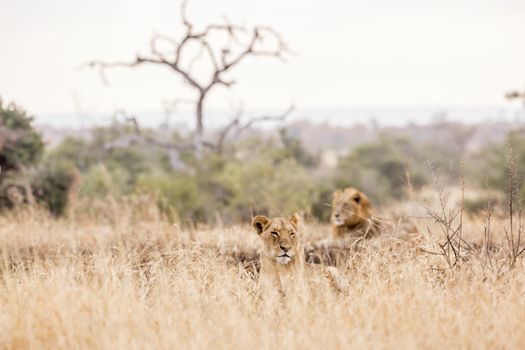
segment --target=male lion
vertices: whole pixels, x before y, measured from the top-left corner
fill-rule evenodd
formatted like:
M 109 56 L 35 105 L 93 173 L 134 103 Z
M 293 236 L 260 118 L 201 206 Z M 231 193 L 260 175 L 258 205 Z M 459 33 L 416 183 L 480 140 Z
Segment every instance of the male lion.
M 305 277 L 313 277 L 309 279 L 314 279 L 319 276 L 328 277 L 331 281 L 333 286 L 338 290 L 343 290 L 347 288 L 346 282 L 339 276 L 339 272 L 335 267 L 315 266 L 305 263 L 304 250 L 303 250 L 299 215 L 296 213 L 290 218 L 275 217 L 271 219 L 261 215 L 255 216 L 252 220 L 252 225 L 262 242 L 262 247 L 260 257 L 260 263 L 259 284 L 264 288 L 270 288 L 271 291 L 277 291 L 285 295 L 292 291 L 296 292 L 305 286 L 306 281 Z
M 382 221 L 377 219 L 372 216 L 372 210 L 370 202 L 367 196 L 353 187 L 349 187 L 343 190 L 338 189 L 333 194 L 332 210 L 331 217 L 333 233 L 334 238 L 338 239 L 348 237 L 360 237 L 369 238 L 377 235 L 382 231 L 383 227 Z
M 339 189 L 334 192 L 333 197 L 331 218 L 333 234 L 334 239 L 349 238 L 369 238 L 377 236 L 384 232 L 395 233 L 417 233 L 417 229 L 413 223 L 399 221 L 397 225 L 392 224 L 385 220 L 374 216 L 370 202 L 367 196 L 360 191 L 351 187 L 341 190 Z

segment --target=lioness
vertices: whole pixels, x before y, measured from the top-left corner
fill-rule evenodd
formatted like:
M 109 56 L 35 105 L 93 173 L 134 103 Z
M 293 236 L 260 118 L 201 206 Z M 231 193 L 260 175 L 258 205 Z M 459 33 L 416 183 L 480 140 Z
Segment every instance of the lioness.
M 332 224 L 333 238 L 337 239 L 346 238 L 371 238 L 385 232 L 392 233 L 417 233 L 417 229 L 413 223 L 404 221 L 400 221 L 395 225 L 379 217 L 375 217 L 368 197 L 360 191 L 351 187 L 342 190 L 338 189 L 333 193 L 333 197 L 331 219 Z
M 344 290 L 347 286 L 346 282 L 340 276 L 338 271 L 335 267 L 315 266 L 305 263 L 304 252 L 301 239 L 300 216 L 296 213 L 290 218 L 275 217 L 271 219 L 261 215 L 255 216 L 252 220 L 252 226 L 260 238 L 262 243 L 262 247 L 260 255 L 260 264 L 259 283 L 264 288 L 269 288 L 274 291 L 278 291 L 286 295 L 291 290 L 295 291 L 305 286 L 305 277 L 313 277 L 308 279 L 314 280 L 317 276 L 328 277 L 331 281 L 333 286 L 339 290 Z

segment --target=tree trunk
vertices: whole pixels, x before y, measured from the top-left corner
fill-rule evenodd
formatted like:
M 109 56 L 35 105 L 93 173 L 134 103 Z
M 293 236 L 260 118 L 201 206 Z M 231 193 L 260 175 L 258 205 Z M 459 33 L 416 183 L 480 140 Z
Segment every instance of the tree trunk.
M 200 136 L 198 137 L 201 138 L 203 134 L 204 130 L 203 119 L 203 107 L 205 96 L 205 94 L 200 94 L 197 102 L 196 109 L 196 134 Z
M 203 142 L 204 125 L 203 124 L 203 108 L 205 96 L 205 93 L 201 93 L 197 101 L 196 110 L 196 126 L 194 139 L 195 155 L 196 159 L 201 159 L 202 154 Z

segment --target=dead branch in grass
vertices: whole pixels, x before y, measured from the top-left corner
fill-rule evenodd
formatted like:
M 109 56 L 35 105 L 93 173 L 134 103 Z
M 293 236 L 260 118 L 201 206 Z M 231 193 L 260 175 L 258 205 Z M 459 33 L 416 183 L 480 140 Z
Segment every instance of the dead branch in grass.
M 428 215 L 437 223 L 440 230 L 444 237 L 444 242 L 438 243 L 439 251 L 429 252 L 434 255 L 442 255 L 450 269 L 457 266 L 462 263 L 461 262 L 465 260 L 467 255 L 474 250 L 473 246 L 463 238 L 463 224 L 465 183 L 463 174 L 464 170 L 463 164 L 461 179 L 462 187 L 460 208 L 448 208 L 448 197 L 445 193 L 445 187 L 441 182 L 437 172 L 431 161 L 427 161 L 427 165 L 431 173 L 439 204 L 439 210 L 437 211 L 429 207 L 425 206 L 424 207 Z M 431 229 L 427 225 L 427 230 L 431 235 Z

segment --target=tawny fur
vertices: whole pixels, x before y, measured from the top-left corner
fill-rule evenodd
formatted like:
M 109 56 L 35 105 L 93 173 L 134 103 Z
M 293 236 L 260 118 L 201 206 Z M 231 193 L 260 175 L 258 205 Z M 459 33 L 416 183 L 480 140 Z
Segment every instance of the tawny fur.
M 307 285 L 307 280 L 311 280 L 317 277 L 328 278 L 337 290 L 347 289 L 347 283 L 341 277 L 337 268 L 306 264 L 302 242 L 302 231 L 300 225 L 300 218 L 298 214 L 294 214 L 290 219 L 279 217 L 270 219 L 264 216 L 257 216 L 253 218 L 252 225 L 262 241 L 260 257 L 261 264 L 259 276 L 259 283 L 261 288 L 282 294 L 294 293 Z
M 362 238 L 366 239 L 378 236 L 383 233 L 389 233 L 393 234 L 402 233 L 417 233 L 417 229 L 413 223 L 405 221 L 399 221 L 395 224 L 379 217 L 374 216 L 373 210 L 369 199 L 364 193 L 352 187 L 349 187 L 343 190 L 337 189 L 333 195 L 331 219 L 333 236 L 334 239 L 353 238 Z

